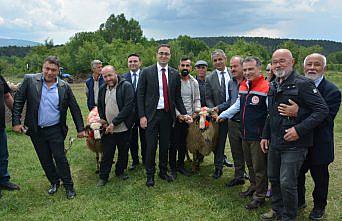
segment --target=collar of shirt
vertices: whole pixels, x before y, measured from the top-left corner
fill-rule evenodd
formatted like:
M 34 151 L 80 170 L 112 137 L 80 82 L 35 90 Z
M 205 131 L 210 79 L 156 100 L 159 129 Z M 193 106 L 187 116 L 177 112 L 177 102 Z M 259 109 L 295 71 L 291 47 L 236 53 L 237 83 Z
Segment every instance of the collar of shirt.
M 324 77 L 322 74 L 322 76 L 314 80 L 315 85 L 317 88 L 323 79 Z
M 139 69 L 135 72 L 137 77 L 139 77 L 140 71 L 140 69 Z M 133 78 L 133 74 L 134 72 L 130 70 L 131 77 Z
M 52 84 L 50 88 L 48 89 L 53 89 L 55 86 L 56 88 L 59 82 L 58 76 L 56 79 L 56 82 Z M 42 79 L 41 77 L 43 84 L 43 86 L 47 88 L 48 88 L 46 82 L 44 78 L 44 76 L 42 76 Z
M 168 64 L 164 67 L 160 66 L 160 65 L 157 61 L 157 65 L 158 73 L 162 73 L 162 70 L 160 70 L 164 68 L 166 70 L 165 73 L 166 75 L 168 72 Z
M 228 74 L 228 70 L 226 66 L 223 72 L 226 74 L 224 75 Z M 221 74 L 222 71 L 221 71 L 217 69 L 216 68 L 216 72 L 219 74 Z

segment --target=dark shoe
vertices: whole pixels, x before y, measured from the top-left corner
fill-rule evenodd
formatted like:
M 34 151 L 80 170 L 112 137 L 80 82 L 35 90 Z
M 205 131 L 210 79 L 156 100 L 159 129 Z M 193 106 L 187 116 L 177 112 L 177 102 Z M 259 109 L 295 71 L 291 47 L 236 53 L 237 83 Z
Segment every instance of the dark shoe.
M 191 174 L 188 170 L 185 169 L 185 167 L 179 167 L 178 170 L 178 172 L 185 176 L 189 177 Z
M 234 167 L 234 164 L 228 161 L 228 159 L 225 155 L 224 157 L 224 161 L 223 164 L 228 167 Z
M 12 191 L 15 190 L 20 190 L 20 187 L 16 184 L 9 182 L 7 182 L 0 185 L 0 187 L 1 189 L 6 190 Z
M 253 199 L 252 201 L 247 204 L 246 204 L 245 208 L 249 210 L 256 209 L 262 206 L 265 202 L 265 201 Z
M 1 190 L 0 188 L 0 199 L 2 197 Z
M 172 182 L 173 180 L 173 178 L 166 173 L 165 174 L 163 173 L 164 174 L 159 173 L 158 176 L 162 179 L 167 181 L 168 182 Z
M 154 182 L 154 178 L 152 177 L 147 177 L 146 186 L 149 187 L 153 187 L 155 183 Z
M 270 211 L 261 215 L 260 218 L 264 221 L 270 221 L 281 220 L 281 216 L 275 212 L 275 211 L 271 209 Z
M 58 183 L 56 184 L 52 184 L 49 190 L 48 189 L 48 194 L 51 195 L 55 194 L 58 190 L 60 184 Z
M 76 194 L 75 190 L 72 188 L 68 188 L 70 189 L 66 189 L 66 193 L 67 199 L 71 199 L 75 198 Z
M 124 174 L 116 175 L 119 179 L 124 180 L 130 179 L 129 178 L 129 176 L 127 174 L 123 173 Z
M 130 167 L 129 168 L 130 171 L 134 170 L 139 164 L 139 162 L 137 163 L 132 163 Z
M 238 194 L 242 197 L 245 197 L 252 196 L 255 191 L 256 190 L 252 190 L 248 189 L 248 190 L 241 192 Z
M 170 177 L 171 176 L 173 180 L 176 180 L 177 176 L 177 172 L 174 170 L 173 169 L 170 173 Z
M 214 173 L 212 175 L 213 178 L 216 179 L 220 178 L 221 177 L 223 173 L 221 169 L 215 169 Z
M 106 180 L 100 179 L 97 184 L 96 186 L 98 187 L 102 187 L 105 186 L 108 181 Z
M 241 185 L 245 184 L 245 181 L 242 179 L 233 179 L 227 183 L 226 186 L 227 187 L 231 187 L 239 185 Z
M 321 220 L 325 217 L 323 217 L 325 213 L 325 209 L 320 209 L 314 208 L 310 213 L 309 218 L 312 220 Z

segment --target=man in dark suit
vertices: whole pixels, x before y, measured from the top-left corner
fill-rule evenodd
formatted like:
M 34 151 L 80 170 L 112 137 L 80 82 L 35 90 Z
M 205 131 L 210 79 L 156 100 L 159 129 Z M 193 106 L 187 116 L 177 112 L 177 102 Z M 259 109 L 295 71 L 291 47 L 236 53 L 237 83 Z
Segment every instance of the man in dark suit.
M 144 69 L 141 74 L 138 86 L 137 99 L 140 122 L 140 126 L 146 129 L 146 141 L 147 145 L 146 150 L 146 160 L 145 164 L 146 168 L 147 180 L 146 185 L 150 187 L 154 186 L 155 160 L 157 145 L 159 139 L 159 177 L 169 182 L 173 180 L 173 178 L 167 174 L 168 151 L 170 142 L 170 136 L 171 128 L 176 119 L 175 106 L 182 115 L 186 115 L 186 110 L 182 101 L 180 86 L 180 78 L 177 70 L 168 66 L 171 55 L 169 45 L 163 44 L 158 47 L 156 55 L 157 63 Z
M 227 58 L 223 50 L 218 49 L 211 53 L 211 57 L 215 70 L 211 74 L 206 77 L 206 101 L 207 107 L 212 108 L 216 107 L 223 103 L 227 101 L 229 97 L 228 90 L 228 83 L 231 77 L 226 66 Z M 214 152 L 214 158 L 215 170 L 212 176 L 215 180 L 221 177 L 223 172 L 224 154 L 225 147 L 228 130 L 228 122 L 224 121 L 219 123 L 219 132 L 218 143 Z M 218 108 L 215 108 L 220 112 L 225 111 Z
M 134 171 L 135 167 L 139 164 L 139 156 L 138 152 L 139 148 L 138 139 L 138 135 L 139 133 L 141 147 L 141 151 L 142 161 L 144 165 L 145 163 L 146 141 L 145 140 L 145 130 L 141 127 L 140 126 L 140 120 L 138 114 L 138 106 L 136 100 L 137 90 L 137 86 L 139 81 L 139 77 L 141 72 L 140 68 L 142 63 L 141 60 L 140 56 L 137 54 L 130 54 L 127 59 L 128 59 L 128 67 L 130 71 L 129 72 L 124 74 L 123 77 L 127 80 L 132 83 L 134 89 L 135 97 L 135 106 L 133 110 L 134 114 L 134 123 L 132 127 L 130 136 L 129 147 L 131 153 L 132 161 L 133 161 L 129 169 Z
M 86 81 L 86 90 L 87 102 L 88 110 L 90 111 L 96 106 L 97 106 L 99 88 L 100 88 L 102 84 L 103 86 L 104 80 L 101 74 L 102 66 L 102 62 L 99 60 L 93 60 L 91 63 L 92 74 L 89 77 Z
M 67 110 L 69 107 L 78 133 L 77 137 L 81 138 L 85 136 L 84 125 L 80 109 L 69 85 L 61 79 L 57 77 L 60 65 L 58 58 L 54 56 L 48 56 L 44 61 L 42 69 L 42 73 L 34 74 L 25 76 L 24 80 L 15 96 L 13 110 L 12 123 L 14 131 L 19 133 L 24 132 L 29 135 L 33 144 L 43 169 L 47 177 L 51 184 L 51 188 L 47 191 L 51 195 L 56 194 L 62 179 L 66 192 L 67 198 L 70 199 L 74 198 L 76 194 L 74 190 L 69 164 L 65 154 L 64 141 L 67 134 L 68 128 L 66 124 Z M 27 104 L 25 121 L 23 126 L 20 119 L 25 102 Z
M 314 140 L 313 147 L 309 148 L 307 157 L 300 171 L 298 179 L 298 207 L 302 208 L 306 207 L 305 196 L 305 175 L 309 169 L 314 182 L 314 190 L 312 194 L 314 201 L 314 207 L 309 216 L 310 220 L 321 220 L 323 217 L 327 203 L 328 187 L 329 183 L 329 175 L 328 166 L 334 159 L 334 121 L 341 103 L 341 93 L 337 86 L 327 80 L 324 76 L 326 69 L 326 59 L 323 55 L 316 53 L 307 56 L 304 61 L 304 71 L 306 77 L 313 80 L 318 90 L 321 94 L 328 106 L 329 110 L 329 114 L 322 124 L 314 129 Z M 292 101 L 292 105 L 281 104 L 279 109 L 282 114 L 290 117 L 297 116 L 298 110 L 298 105 Z

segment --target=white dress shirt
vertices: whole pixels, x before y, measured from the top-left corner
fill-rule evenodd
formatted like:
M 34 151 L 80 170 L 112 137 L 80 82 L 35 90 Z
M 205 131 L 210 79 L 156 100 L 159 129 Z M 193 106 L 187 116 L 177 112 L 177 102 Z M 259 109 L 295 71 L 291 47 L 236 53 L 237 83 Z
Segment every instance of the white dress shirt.
M 226 66 L 224 72 L 223 70 L 224 74 L 225 81 L 226 91 L 226 102 L 229 98 L 228 87 L 229 84 L 228 83 L 230 79 L 230 77 L 228 73 L 227 67 Z M 221 73 L 222 71 L 216 69 L 216 71 L 219 81 L 220 86 L 221 84 L 221 75 L 222 77 Z
M 158 76 L 159 88 L 159 99 L 157 107 L 157 109 L 164 109 L 164 99 L 163 90 L 162 73 L 162 68 L 166 69 L 165 70 L 165 73 L 167 81 L 168 83 L 168 65 L 164 66 L 166 67 L 162 67 L 158 64 L 160 63 L 157 63 Z

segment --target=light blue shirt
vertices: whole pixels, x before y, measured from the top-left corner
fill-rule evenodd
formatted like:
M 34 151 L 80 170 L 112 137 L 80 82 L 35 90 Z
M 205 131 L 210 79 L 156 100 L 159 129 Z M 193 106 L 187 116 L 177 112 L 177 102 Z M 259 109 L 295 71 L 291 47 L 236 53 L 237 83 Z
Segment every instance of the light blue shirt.
M 59 123 L 60 123 L 60 118 L 59 101 L 58 86 L 57 88 L 58 83 L 58 79 L 57 78 L 57 82 L 53 84 L 50 88 L 48 88 L 46 83 L 45 82 L 42 78 L 43 82 L 42 91 L 39 108 L 38 113 L 38 125 L 41 127 L 46 127 L 55 125 Z
M 322 74 L 322 76 L 314 80 L 314 83 L 317 88 L 321 82 L 322 81 L 324 76 Z
M 237 114 L 240 110 L 240 97 L 239 95 L 235 103 L 230 107 L 224 111 L 219 115 L 219 118 L 224 119 L 230 118 L 228 119 L 230 119 L 236 115 L 234 114 Z

